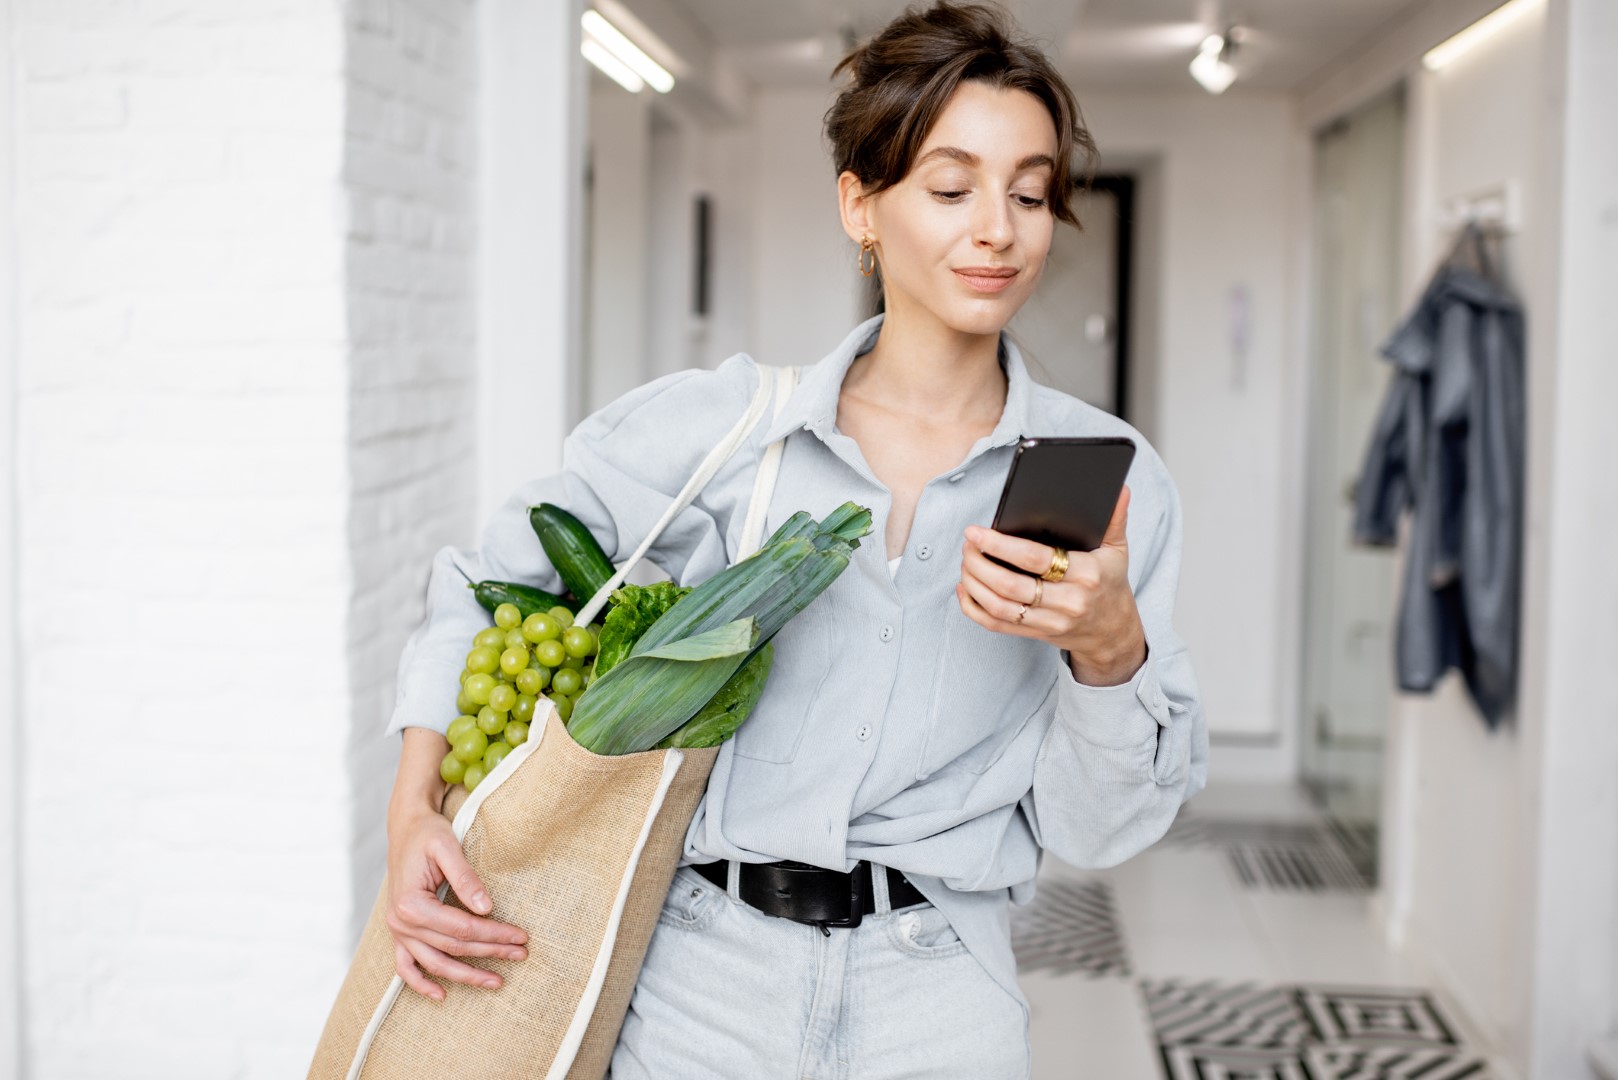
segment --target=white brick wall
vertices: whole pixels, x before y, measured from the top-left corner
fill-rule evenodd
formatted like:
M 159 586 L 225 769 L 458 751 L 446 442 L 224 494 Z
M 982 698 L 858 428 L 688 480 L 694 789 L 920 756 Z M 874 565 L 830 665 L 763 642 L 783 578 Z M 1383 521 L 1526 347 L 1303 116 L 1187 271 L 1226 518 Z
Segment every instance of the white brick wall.
M 393 704 L 397 661 L 405 640 L 421 619 L 427 572 L 433 553 L 446 542 L 471 540 L 476 496 L 476 388 L 473 332 L 475 55 L 474 7 L 465 0 L 363 0 L 351 4 L 346 21 L 348 86 L 345 168 L 349 222 L 346 248 L 351 355 L 349 424 L 351 615 L 349 630 L 352 736 L 348 757 L 354 785 L 351 849 L 352 931 L 355 940 L 374 899 L 385 863 L 384 811 L 396 768 L 398 741 L 380 738 Z
M 473 494 L 472 125 L 476 57 L 468 0 L 142 0 L 15 0 L 19 643 L 24 1076 L 32 1078 L 264 1078 L 302 1075 L 381 873 L 383 808 L 397 747 L 381 738 L 400 645 L 417 620 L 430 551 L 470 534 Z

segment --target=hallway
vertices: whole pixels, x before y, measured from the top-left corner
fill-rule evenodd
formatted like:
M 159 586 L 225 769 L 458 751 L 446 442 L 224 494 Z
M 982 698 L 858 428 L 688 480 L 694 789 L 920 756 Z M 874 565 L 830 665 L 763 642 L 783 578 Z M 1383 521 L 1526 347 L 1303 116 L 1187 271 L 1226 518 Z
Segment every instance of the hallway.
M 1424 1080 L 1501 1080 L 1478 1036 L 1417 960 L 1389 946 L 1376 930 L 1374 871 L 1363 837 L 1333 826 L 1302 791 L 1289 786 L 1214 782 L 1185 806 L 1164 840 L 1137 857 L 1107 871 L 1078 871 L 1047 856 L 1032 905 L 1012 912 L 1021 983 L 1030 1001 L 1035 1080 L 1187 1080 L 1214 1076 L 1266 1080 L 1299 1080 L 1420 1077 Z
M 908 0 L 0 0 L 0 762 L 0 1080 L 276 1080 L 303 1075 L 388 871 L 400 733 L 386 734 L 412 670 L 456 711 L 455 661 L 413 666 L 405 645 L 461 581 L 429 598 L 436 552 L 483 547 L 487 523 L 525 484 L 565 474 L 568 512 L 598 510 L 604 560 L 623 562 L 690 476 L 666 439 L 604 467 L 568 437 L 639 389 L 733 364 L 814 365 L 905 281 L 906 236 L 999 244 L 969 212 L 976 177 L 1036 225 L 1066 185 L 1083 228 L 1025 229 L 1024 265 L 935 257 L 921 276 L 941 310 L 1029 301 L 995 317 L 1037 383 L 1080 420 L 1126 423 L 1174 482 L 1152 536 L 1182 535 L 1168 592 L 1182 653 L 1147 642 L 1150 669 L 1195 668 L 1196 693 L 1141 695 L 1137 774 L 1109 835 L 1156 835 L 1193 732 L 1206 732 L 1206 779 L 1161 839 L 1103 871 L 1060 864 L 1098 847 L 1047 843 L 1034 900 L 1010 913 L 1039 1080 L 1618 1080 L 1618 712 L 1605 676 L 1618 652 L 1618 372 L 1613 293 L 1618 277 L 1618 0 L 994 0 L 1071 90 L 1094 153 L 1011 153 L 997 176 L 966 146 L 936 146 L 937 180 L 917 162 L 889 190 L 947 223 L 871 237 L 845 225 L 828 111 L 858 80 L 838 61 L 873 40 Z M 930 710 L 854 720 L 835 788 L 891 774 L 921 801 L 993 764 L 978 727 L 1025 690 L 989 633 L 976 658 L 917 648 Z M 808 709 L 826 685 L 858 683 L 873 653 L 812 614 L 802 678 L 771 676 L 792 743 L 751 756 L 789 781 Z M 926 566 L 941 597 L 965 576 L 966 521 L 988 526 L 1013 452 L 1010 438 L 978 456 L 1002 471 L 948 527 L 912 522 L 896 582 Z M 630 579 L 686 576 L 692 551 L 716 560 L 748 515 L 703 493 Z M 1032 817 L 962 788 L 913 843 L 991 824 L 1003 850 Z M 839 429 L 840 393 L 782 447 L 725 467 L 790 472 Z M 1512 709 L 1478 708 L 1480 641 L 1509 642 Z M 1481 332 L 1426 301 L 1458 269 L 1485 283 Z M 1457 416 L 1499 435 L 1464 443 L 1511 483 L 1466 483 Z M 865 141 L 888 148 L 926 127 L 915 94 Z M 1431 402 L 1468 407 L 1426 416 L 1422 360 L 1463 354 Z M 564 587 L 538 558 L 488 571 L 531 589 Z M 1114 782 L 1078 767 L 1046 787 L 1070 803 Z M 715 828 L 702 840 L 776 861 L 795 853 Z M 1039 289 L 965 293 L 981 270 L 1010 270 Z M 909 360 L 991 329 L 957 316 Z M 1458 538 L 1504 557 L 1480 574 L 1448 558 Z M 880 629 L 866 640 L 900 655 L 913 636 L 856 604 Z M 594 494 L 604 474 L 634 487 L 616 515 Z M 914 408 L 907 419 L 962 430 L 971 413 Z M 945 643 L 976 632 L 957 603 L 943 606 Z M 832 838 L 883 803 L 798 833 Z M 1461 610 L 1496 614 L 1482 637 L 1455 630 Z M 1433 527 L 1432 503 L 1461 504 L 1477 513 Z M 828 510 L 809 506 L 808 487 L 782 493 L 775 511 Z M 1017 184 L 1050 167 L 1046 204 Z M 1413 492 L 1447 464 L 1425 515 Z M 912 870 L 951 871 L 951 858 L 918 853 Z M 1154 540 L 1127 560 L 1136 569 L 1170 549 Z M 896 508 L 875 506 L 871 555 Z M 1523 338 L 1509 359 L 1473 345 Z M 1438 345 L 1400 331 L 1448 325 Z M 1012 864 L 1027 884 L 1035 843 Z M 914 63 L 916 86 L 947 68 Z

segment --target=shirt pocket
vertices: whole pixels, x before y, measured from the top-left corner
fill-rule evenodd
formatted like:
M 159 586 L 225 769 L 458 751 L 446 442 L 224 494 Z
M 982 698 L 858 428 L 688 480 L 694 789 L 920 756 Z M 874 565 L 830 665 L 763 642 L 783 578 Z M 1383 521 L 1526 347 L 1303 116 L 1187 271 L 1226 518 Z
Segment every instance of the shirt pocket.
M 826 613 L 809 609 L 795 616 L 774 636 L 775 654 L 765 688 L 752 713 L 745 719 L 732 739 L 736 756 L 776 763 L 790 763 L 796 754 L 831 667 L 831 619 Z
M 1036 713 L 1049 701 L 1055 683 L 1053 657 L 1060 657 L 1046 642 L 989 631 L 963 615 L 948 617 L 938 671 L 926 716 L 926 729 L 916 774 L 921 780 L 946 767 L 980 774 L 994 764 Z

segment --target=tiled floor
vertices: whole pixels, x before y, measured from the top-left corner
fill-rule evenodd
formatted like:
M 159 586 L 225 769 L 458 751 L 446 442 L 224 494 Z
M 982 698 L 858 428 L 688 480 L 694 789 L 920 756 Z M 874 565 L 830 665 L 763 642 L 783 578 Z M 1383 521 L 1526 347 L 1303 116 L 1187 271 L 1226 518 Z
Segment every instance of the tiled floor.
M 1303 793 L 1289 788 L 1229 787 L 1199 793 L 1161 843 L 1119 867 L 1082 872 L 1046 856 L 1034 905 L 1013 912 L 1013 936 L 1032 1013 L 1034 1080 L 1367 1080 L 1418 1076 L 1426 1080 L 1499 1080 L 1454 1008 L 1410 962 L 1387 948 L 1371 923 L 1371 866 L 1357 846 L 1359 835 L 1338 836 L 1316 813 Z

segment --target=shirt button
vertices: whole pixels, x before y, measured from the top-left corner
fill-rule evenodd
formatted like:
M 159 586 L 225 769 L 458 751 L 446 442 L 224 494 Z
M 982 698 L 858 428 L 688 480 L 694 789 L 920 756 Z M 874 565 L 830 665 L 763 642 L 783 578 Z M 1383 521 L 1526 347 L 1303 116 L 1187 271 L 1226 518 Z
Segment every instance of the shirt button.
M 950 483 L 958 482 L 964 478 L 964 472 L 957 472 L 949 477 Z
M 929 559 L 933 557 L 933 546 L 930 544 L 924 544 L 916 549 L 916 558 L 921 559 Z
M 857 730 L 857 737 L 863 741 L 868 739 L 871 733 L 871 728 L 869 724 L 862 724 Z
M 884 625 L 881 629 L 879 633 L 880 640 L 885 643 L 891 641 L 894 635 L 894 628 L 890 625 Z

